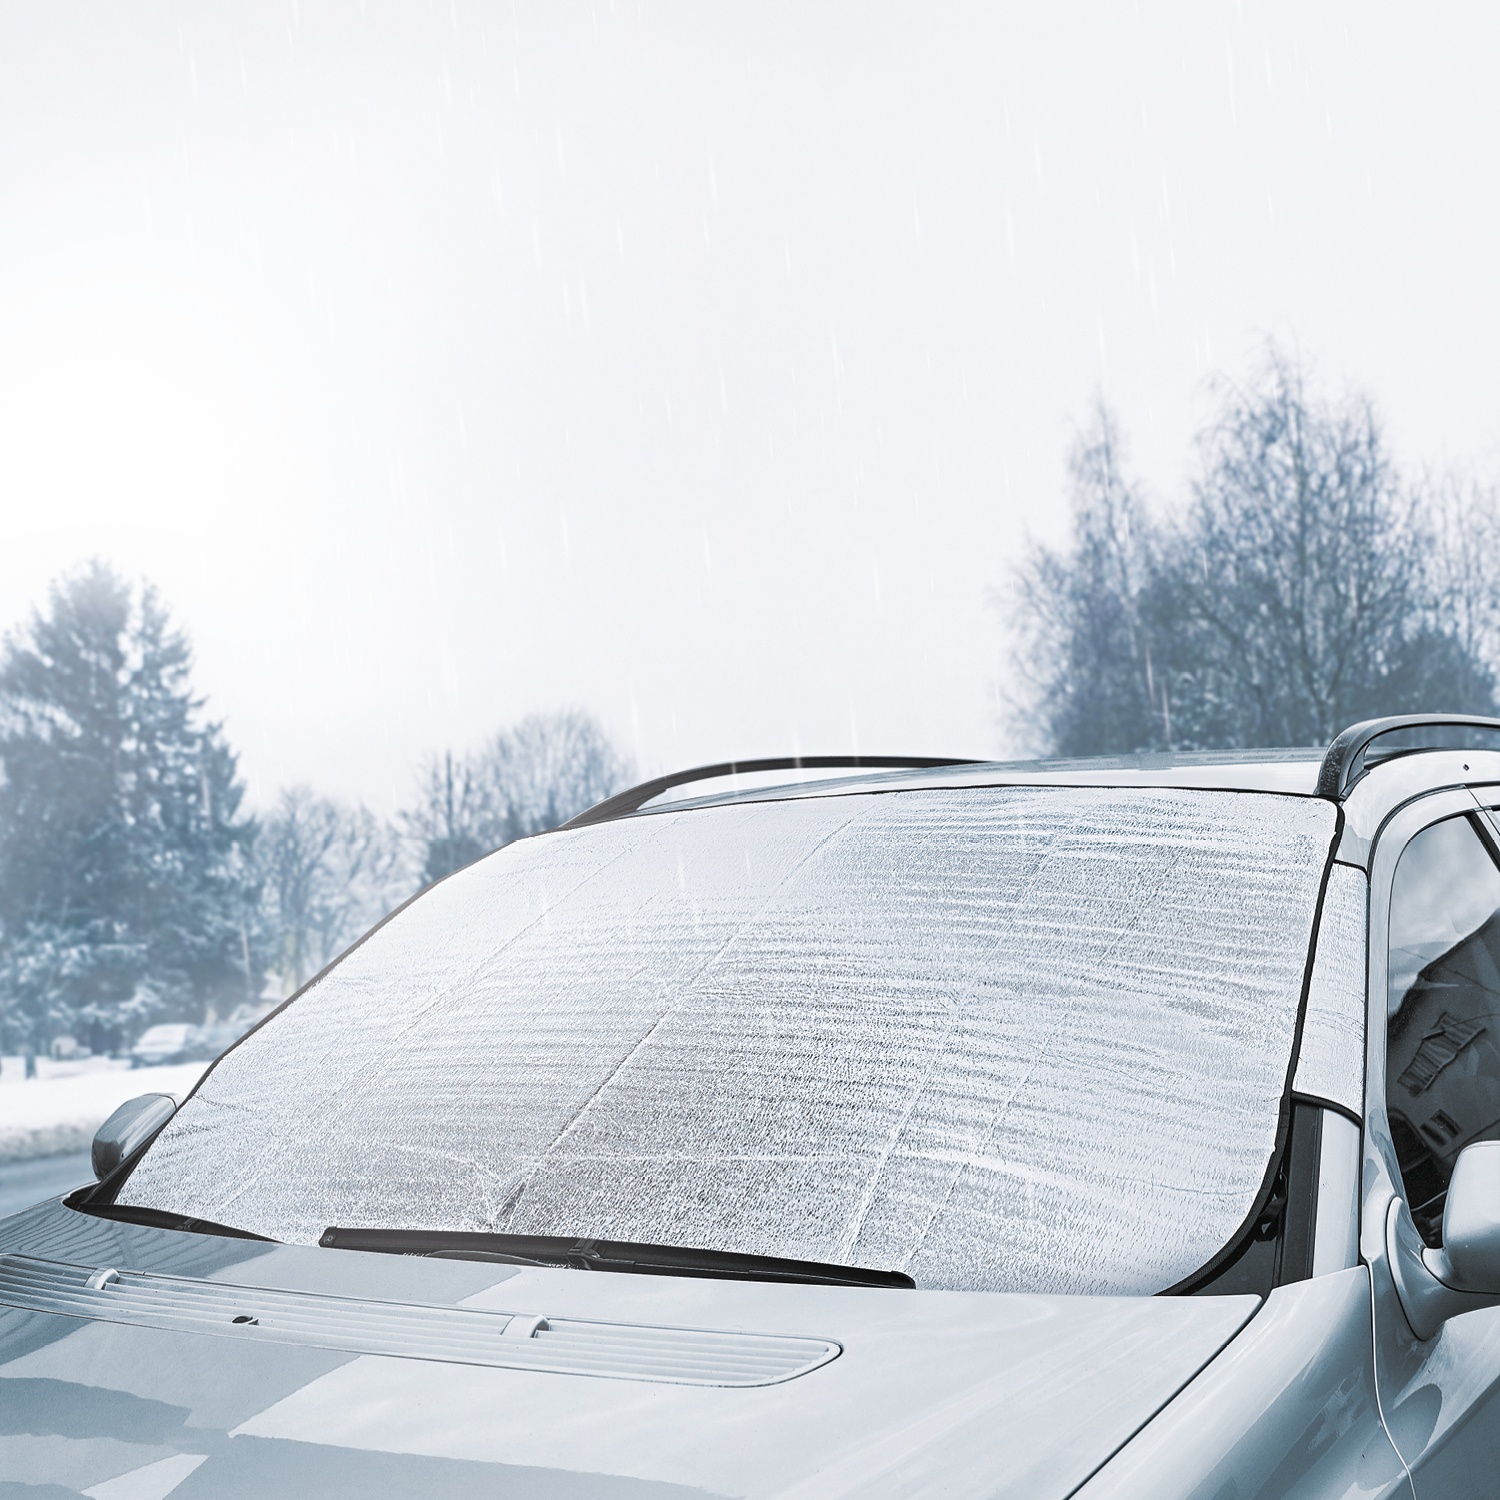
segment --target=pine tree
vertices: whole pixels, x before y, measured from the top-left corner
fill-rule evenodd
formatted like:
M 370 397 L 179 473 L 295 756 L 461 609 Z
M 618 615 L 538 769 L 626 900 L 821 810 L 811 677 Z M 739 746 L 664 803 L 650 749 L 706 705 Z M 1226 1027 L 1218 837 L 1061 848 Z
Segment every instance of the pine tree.
M 48 605 L 0 651 L 0 1012 L 9 1044 L 70 1032 L 97 1049 L 117 1047 L 153 1020 L 199 1020 L 206 1006 L 232 1005 L 259 992 L 259 977 L 251 956 L 252 887 L 248 854 L 255 827 L 239 813 L 243 790 L 220 726 L 206 721 L 190 686 L 191 652 L 152 587 L 133 588 L 104 564 L 95 563 L 52 586 Z

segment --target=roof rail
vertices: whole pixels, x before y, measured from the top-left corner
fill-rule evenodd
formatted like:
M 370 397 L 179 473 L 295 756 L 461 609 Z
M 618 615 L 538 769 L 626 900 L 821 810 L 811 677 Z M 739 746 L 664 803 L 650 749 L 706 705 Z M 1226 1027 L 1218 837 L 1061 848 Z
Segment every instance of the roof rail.
M 1321 763 L 1316 789 L 1319 796 L 1341 801 L 1364 774 L 1380 763 L 1406 754 L 1443 749 L 1500 751 L 1500 719 L 1461 715 L 1428 715 L 1419 714 L 1378 718 L 1358 723 L 1344 730 L 1332 741 Z
M 615 819 L 630 814 L 671 788 L 697 781 L 759 772 L 808 769 L 919 769 L 980 764 L 974 760 L 915 757 L 854 755 L 850 756 L 810 756 L 762 759 L 720 763 L 672 773 L 642 783 L 601 801 L 560 826 L 564 829 L 573 829 Z

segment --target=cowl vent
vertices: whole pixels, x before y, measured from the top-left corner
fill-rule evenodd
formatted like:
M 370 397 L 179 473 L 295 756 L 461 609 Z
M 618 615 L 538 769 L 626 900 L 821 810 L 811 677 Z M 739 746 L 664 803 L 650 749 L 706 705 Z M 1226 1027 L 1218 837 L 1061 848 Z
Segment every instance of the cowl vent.
M 829 1340 L 574 1320 L 541 1314 L 365 1300 L 243 1286 L 118 1269 L 80 1266 L 12 1254 L 0 1255 L 0 1304 L 53 1314 L 190 1333 L 456 1363 L 697 1386 L 751 1387 L 781 1383 L 837 1358 L 841 1346 Z

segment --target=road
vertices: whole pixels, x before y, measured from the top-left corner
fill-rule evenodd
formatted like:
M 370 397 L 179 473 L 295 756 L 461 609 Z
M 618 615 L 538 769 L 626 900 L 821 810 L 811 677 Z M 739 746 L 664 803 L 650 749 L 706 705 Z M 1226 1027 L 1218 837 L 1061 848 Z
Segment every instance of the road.
M 0 1218 L 8 1216 L 47 1198 L 54 1197 L 92 1180 L 93 1176 L 88 1152 L 81 1152 L 17 1161 L 0 1163 Z

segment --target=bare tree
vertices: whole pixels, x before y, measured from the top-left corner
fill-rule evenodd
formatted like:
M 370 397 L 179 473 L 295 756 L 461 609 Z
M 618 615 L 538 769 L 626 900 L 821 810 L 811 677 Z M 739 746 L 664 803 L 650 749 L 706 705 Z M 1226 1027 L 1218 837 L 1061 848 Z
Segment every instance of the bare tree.
M 1384 713 L 1425 710 L 1494 712 L 1497 602 L 1484 532 L 1494 524 L 1493 501 L 1484 495 L 1412 488 L 1396 472 L 1369 401 L 1355 395 L 1332 402 L 1310 394 L 1302 367 L 1272 346 L 1248 386 L 1225 386 L 1221 411 L 1200 436 L 1198 473 L 1183 513 L 1167 525 L 1150 521 L 1118 473 L 1118 440 L 1103 413 L 1075 449 L 1073 464 L 1075 530 L 1067 552 L 1035 550 L 1021 572 L 1021 658 L 1034 686 L 1026 709 L 1057 753 L 1323 743 L 1349 722 Z
M 1231 390 L 1218 418 L 1200 439 L 1201 467 L 1185 522 L 1175 529 L 1172 561 L 1157 611 L 1176 626 L 1180 736 L 1188 745 L 1322 743 L 1351 721 L 1408 700 L 1407 670 L 1427 627 L 1423 581 L 1423 538 L 1368 401 L 1355 395 L 1336 405 L 1309 398 L 1301 368 L 1271 348 L 1256 383 Z
M 362 807 L 352 808 L 299 787 L 283 792 L 275 810 L 262 824 L 256 851 L 262 882 L 262 919 L 271 968 L 284 995 L 290 995 L 416 887 L 416 877 L 408 851 L 396 831 Z
M 1171 744 L 1170 713 L 1165 681 L 1156 670 L 1150 628 L 1142 610 L 1154 571 L 1155 538 L 1137 486 L 1125 476 L 1121 440 L 1113 416 L 1099 400 L 1089 428 L 1078 434 L 1069 462 L 1073 516 L 1071 547 L 1065 551 L 1035 547 L 1018 571 L 1013 616 L 1019 643 L 1013 661 L 1027 698 L 1015 707 L 1023 738 L 1066 754 L 1095 754 L 1122 744 L 1149 744 L 1159 720 L 1161 737 Z
M 423 879 L 429 883 L 474 861 L 503 842 L 488 784 L 478 756 L 459 756 L 450 751 L 430 758 L 418 771 L 418 793 L 414 804 L 400 814 L 400 822 L 408 838 L 418 846 Z
M 1500 489 L 1471 473 L 1451 473 L 1423 480 L 1421 516 L 1427 533 L 1428 593 L 1445 608 L 1453 633 L 1464 651 L 1478 660 L 1493 663 L 1500 659 Z
M 480 774 L 488 786 L 491 804 L 502 817 L 504 842 L 556 827 L 629 783 L 634 777 L 633 767 L 613 744 L 595 719 L 578 710 L 550 715 L 532 715 L 497 735 L 480 755 Z
M 467 757 L 446 752 L 429 760 L 419 773 L 418 801 L 401 816 L 407 834 L 420 845 L 424 877 L 432 881 L 513 840 L 553 828 L 630 782 L 634 770 L 593 717 L 577 709 L 550 715 L 532 715 L 500 733 Z

